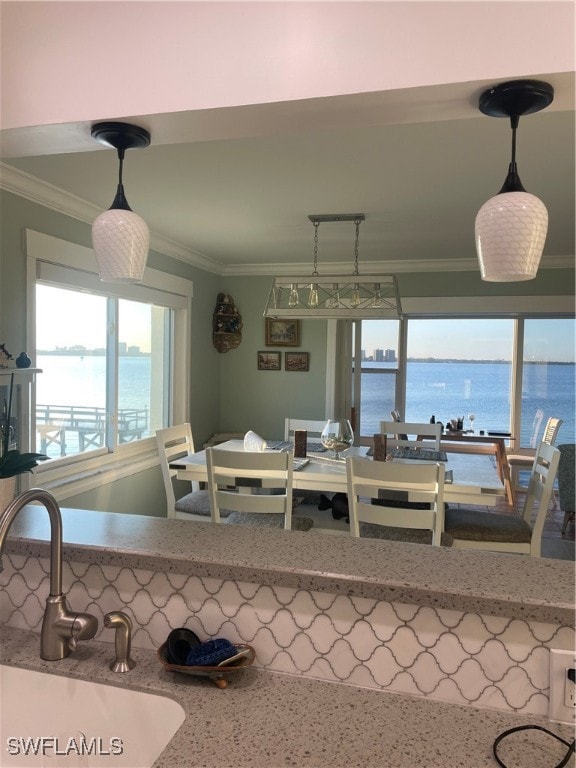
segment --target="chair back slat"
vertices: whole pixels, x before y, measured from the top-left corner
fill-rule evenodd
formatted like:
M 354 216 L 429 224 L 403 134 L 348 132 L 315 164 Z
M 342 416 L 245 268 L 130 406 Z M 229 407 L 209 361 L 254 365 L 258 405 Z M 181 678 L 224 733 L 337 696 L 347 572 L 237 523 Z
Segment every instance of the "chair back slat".
M 547 421 L 542 439 L 543 442 L 549 445 L 555 445 L 555 444 L 559 429 L 563 422 L 563 420 L 555 417 L 550 417 Z
M 540 557 L 541 537 L 554 487 L 554 482 L 557 474 L 560 457 L 560 450 L 542 441 L 539 446 L 534 461 L 522 514 L 523 518 L 532 527 L 532 535 L 531 554 Z M 538 508 L 535 520 L 531 523 L 534 507 L 537 503 Z
M 440 423 L 423 423 L 388 421 L 380 421 L 380 432 L 387 437 L 394 447 L 427 447 L 439 451 L 441 438 L 441 427 Z
M 303 419 L 285 418 L 285 425 L 284 440 L 292 442 L 294 441 L 294 430 L 306 430 L 308 433 L 308 438 L 313 437 L 319 439 L 322 432 L 326 424 L 327 420 L 311 420 Z
M 161 469 L 167 500 L 167 517 L 174 517 L 176 500 L 173 481 L 177 474 L 177 470 L 170 468 L 170 463 L 179 458 L 195 452 L 190 423 L 184 423 L 156 431 L 156 439 Z M 190 490 L 199 490 L 198 483 L 190 483 Z
M 293 482 L 293 452 L 262 452 L 236 451 L 214 448 L 206 448 L 211 515 L 212 521 L 217 523 L 221 522 L 221 511 L 225 510 L 243 513 L 284 514 L 284 528 L 290 530 L 292 525 Z M 257 494 L 251 491 L 273 489 L 274 493 Z
M 350 457 L 346 459 L 347 475 L 348 499 L 350 513 L 350 532 L 352 536 L 360 536 L 360 522 L 393 527 L 432 530 L 432 544 L 439 545 L 444 523 L 444 503 L 443 499 L 445 471 L 444 464 L 430 462 L 426 464 L 405 464 L 394 462 L 378 462 L 358 457 Z M 428 505 L 426 509 L 414 509 L 414 503 Z M 391 505 L 390 499 L 394 499 L 394 506 Z

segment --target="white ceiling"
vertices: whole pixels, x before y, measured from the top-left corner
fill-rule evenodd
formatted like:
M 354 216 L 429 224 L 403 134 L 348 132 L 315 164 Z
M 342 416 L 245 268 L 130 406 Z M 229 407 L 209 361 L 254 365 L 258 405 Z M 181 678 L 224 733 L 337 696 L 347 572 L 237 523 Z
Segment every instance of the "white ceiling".
M 221 274 L 309 273 L 312 261 L 313 231 L 308 214 L 365 212 L 366 218 L 360 230 L 360 272 L 476 269 L 473 221 L 482 203 L 498 191 L 506 175 L 510 152 L 511 133 L 508 120 L 486 117 L 477 110 L 478 95 L 493 82 L 468 83 L 160 115 L 138 115 L 126 120 L 147 127 L 153 136 L 150 148 L 127 152 L 124 174 L 126 196 L 132 208 L 146 220 L 153 234 L 152 247 Z M 99 147 L 90 137 L 90 122 L 2 131 L 3 187 L 19 190 L 36 200 L 58 200 L 53 206 L 89 221 L 113 202 L 118 168 L 114 150 Z M 519 175 L 526 189 L 541 198 L 549 210 L 549 229 L 542 266 L 573 265 L 575 244 L 574 73 L 532 75 L 525 75 L 550 82 L 555 88 L 555 101 L 546 111 L 520 119 L 517 154 Z M 330 223 L 319 226 L 319 272 L 347 271 L 353 260 L 354 224 Z M 62 196 L 54 187 L 71 194 Z

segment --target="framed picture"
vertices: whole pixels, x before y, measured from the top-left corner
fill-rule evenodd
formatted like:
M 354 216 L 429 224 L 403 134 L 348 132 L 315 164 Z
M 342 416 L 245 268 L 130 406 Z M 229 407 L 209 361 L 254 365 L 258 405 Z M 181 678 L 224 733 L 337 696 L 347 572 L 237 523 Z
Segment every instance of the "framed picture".
M 258 370 L 281 370 L 281 352 L 258 351 L 257 356 L 258 366 Z
M 309 371 L 309 352 L 285 352 L 285 360 L 284 367 L 285 371 Z
M 286 320 L 270 318 L 266 318 L 266 345 L 271 346 L 299 346 L 299 320 Z

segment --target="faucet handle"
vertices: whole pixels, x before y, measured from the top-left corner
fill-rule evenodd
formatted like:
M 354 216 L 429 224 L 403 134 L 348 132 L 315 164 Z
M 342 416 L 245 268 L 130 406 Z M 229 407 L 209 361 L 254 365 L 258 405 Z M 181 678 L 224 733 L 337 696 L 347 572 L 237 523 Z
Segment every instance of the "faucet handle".
M 68 646 L 72 652 L 77 646 L 79 640 L 90 639 L 94 637 L 98 629 L 98 619 L 93 615 L 85 613 L 81 613 L 74 615 L 70 638 L 68 642 Z

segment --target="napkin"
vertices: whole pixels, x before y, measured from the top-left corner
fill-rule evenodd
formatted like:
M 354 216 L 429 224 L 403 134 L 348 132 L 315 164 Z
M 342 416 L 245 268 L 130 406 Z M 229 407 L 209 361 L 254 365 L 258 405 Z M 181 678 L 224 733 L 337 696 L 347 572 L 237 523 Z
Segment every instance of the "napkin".
M 244 437 L 244 450 L 249 451 L 262 452 L 266 450 L 267 446 L 267 442 L 261 437 L 252 431 L 248 431 Z

